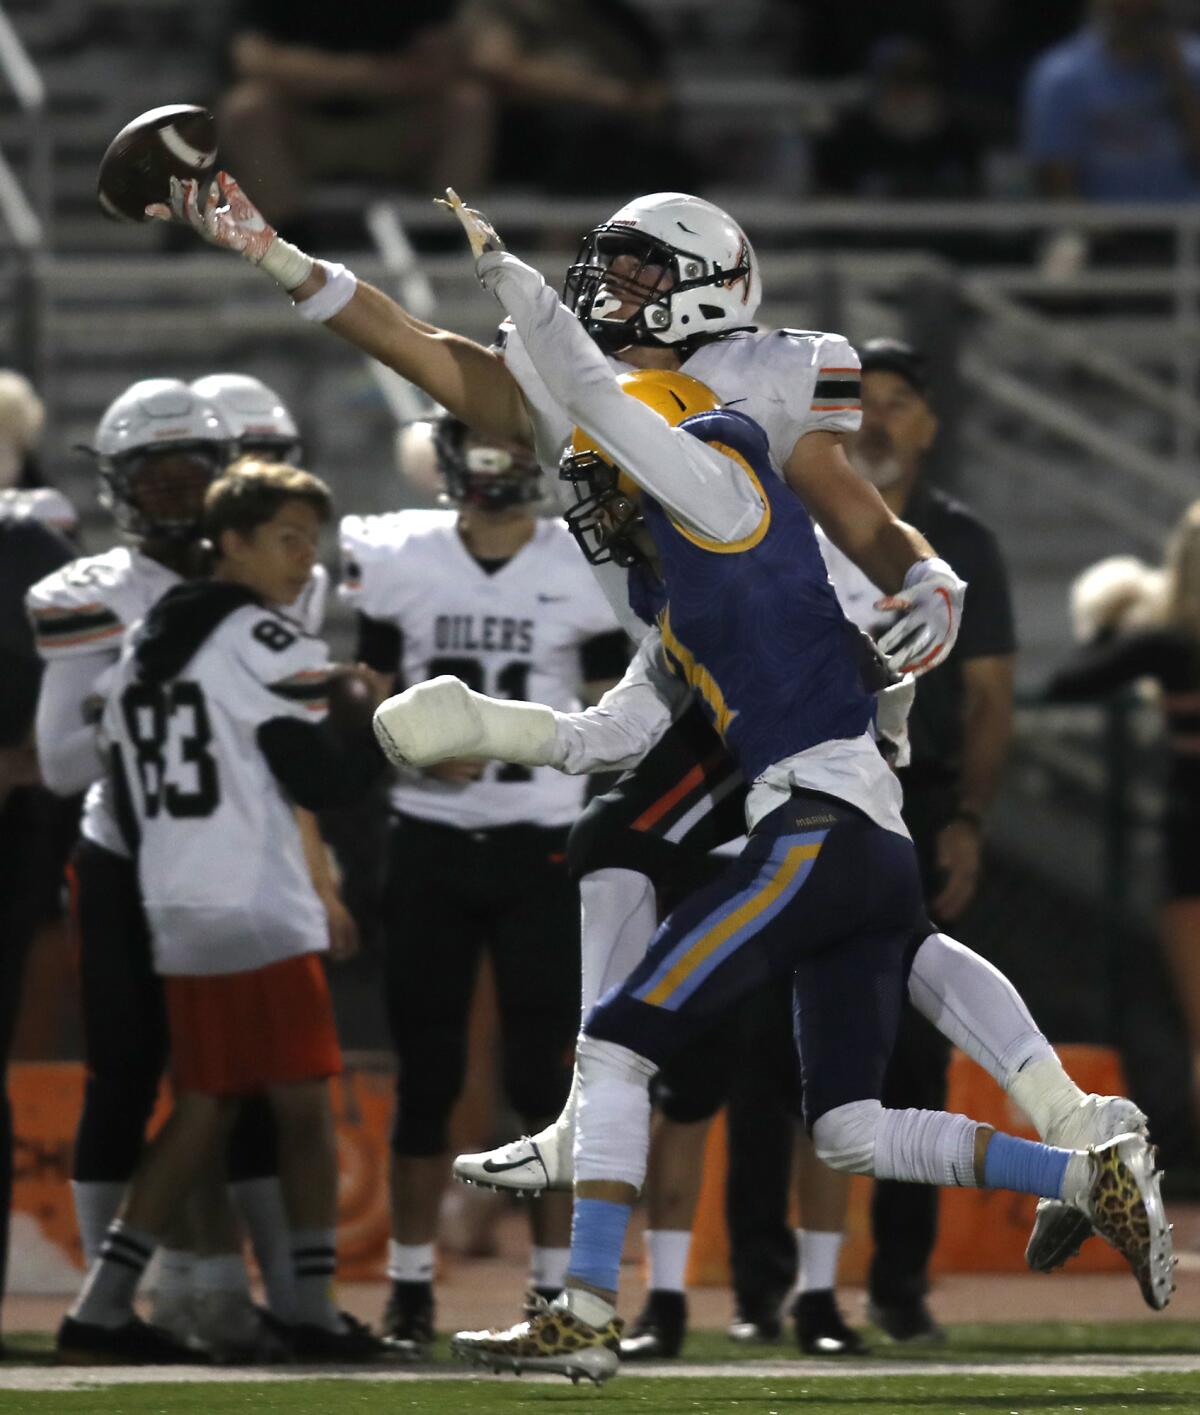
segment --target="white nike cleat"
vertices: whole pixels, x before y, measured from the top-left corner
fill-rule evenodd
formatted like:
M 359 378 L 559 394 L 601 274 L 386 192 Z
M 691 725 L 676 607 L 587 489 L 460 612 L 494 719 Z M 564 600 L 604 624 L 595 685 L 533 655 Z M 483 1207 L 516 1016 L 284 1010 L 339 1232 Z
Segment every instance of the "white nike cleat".
M 1124 1257 L 1134 1272 L 1146 1303 L 1156 1311 L 1166 1307 L 1175 1289 L 1173 1242 L 1161 1196 L 1154 1150 L 1141 1134 L 1126 1134 L 1112 1139 L 1103 1145 L 1089 1148 L 1090 1174 L 1085 1191 L 1072 1197 L 1075 1203 L 1087 1216 L 1097 1233 Z
M 570 1191 L 573 1186 L 574 1107 L 569 1107 L 557 1120 L 535 1135 L 522 1137 L 492 1151 L 457 1156 L 452 1167 L 454 1178 L 461 1182 L 533 1197 L 547 1191 Z
M 1089 1094 L 1059 1122 L 1049 1129 L 1043 1139 L 1046 1144 L 1062 1148 L 1079 1149 L 1102 1145 L 1119 1135 L 1129 1133 L 1147 1135 L 1148 1119 L 1133 1102 L 1123 1097 Z M 1092 1234 L 1092 1226 L 1078 1209 L 1063 1201 L 1045 1198 L 1038 1201 L 1035 1220 L 1025 1253 L 1028 1266 L 1035 1271 L 1051 1272 L 1077 1255 L 1083 1243 Z

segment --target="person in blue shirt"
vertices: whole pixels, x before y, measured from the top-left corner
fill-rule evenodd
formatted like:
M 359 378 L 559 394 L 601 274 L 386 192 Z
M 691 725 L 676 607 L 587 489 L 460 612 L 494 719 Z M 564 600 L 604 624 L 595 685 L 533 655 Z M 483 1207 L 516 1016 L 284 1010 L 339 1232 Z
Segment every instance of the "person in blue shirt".
M 1184 202 L 1200 196 L 1200 38 L 1175 27 L 1165 0 L 1094 0 L 1091 24 L 1042 55 L 1031 68 L 1024 96 L 1024 148 L 1041 195 L 1105 202 Z

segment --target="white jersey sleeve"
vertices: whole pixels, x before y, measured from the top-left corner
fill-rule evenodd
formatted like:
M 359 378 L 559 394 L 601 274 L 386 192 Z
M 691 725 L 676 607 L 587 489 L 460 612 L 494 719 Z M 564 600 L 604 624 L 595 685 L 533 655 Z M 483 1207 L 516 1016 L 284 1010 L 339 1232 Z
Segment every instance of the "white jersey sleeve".
M 692 695 L 689 689 L 665 667 L 658 630 L 647 633 L 623 678 L 592 707 L 576 713 L 556 712 L 556 749 L 553 765 L 559 770 L 572 775 L 599 771 L 626 770 L 636 766 L 662 737 Z
M 82 557 L 41 580 L 26 593 L 26 604 L 34 629 L 37 650 L 44 660 L 92 654 L 106 649 L 117 654 L 124 631 L 141 614 L 141 606 L 131 615 L 124 581 L 127 565 L 116 554 Z
M 230 617 L 218 634 L 246 674 L 240 679 L 246 696 L 238 706 L 248 722 L 257 724 L 281 717 L 292 717 L 309 722 L 319 722 L 326 715 L 332 667 L 325 642 L 300 630 L 288 617 L 264 607 L 246 607 Z
M 409 558 L 403 552 L 413 538 L 438 527 L 453 525 L 456 512 L 411 510 L 367 516 L 349 515 L 342 519 L 339 529 L 341 575 L 338 591 L 339 597 L 352 610 L 375 619 L 399 624 L 415 591 Z

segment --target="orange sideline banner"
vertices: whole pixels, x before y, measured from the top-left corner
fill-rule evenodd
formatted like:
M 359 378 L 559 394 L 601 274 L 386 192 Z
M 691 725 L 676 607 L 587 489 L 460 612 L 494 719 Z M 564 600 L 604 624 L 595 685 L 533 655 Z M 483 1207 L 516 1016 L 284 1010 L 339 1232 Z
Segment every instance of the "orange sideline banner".
M 74 1130 L 82 1102 L 83 1067 L 75 1063 L 17 1063 L 8 1071 L 15 1132 L 15 1174 L 9 1288 L 13 1293 L 68 1293 L 76 1287 L 82 1262 L 69 1185 Z M 339 1277 L 344 1280 L 379 1280 L 383 1277 L 389 1228 L 388 1181 L 388 1139 L 394 1091 L 390 1073 L 373 1070 L 348 1071 L 335 1085 L 339 1166 Z M 964 1189 L 943 1191 L 939 1241 L 933 1258 L 933 1272 L 1023 1272 L 1023 1254 L 1037 1201 L 1027 1196 Z M 728 1242 L 722 1210 L 726 1159 L 723 1116 L 710 1133 L 703 1186 L 696 1219 L 688 1277 L 695 1285 L 722 1285 L 728 1282 Z M 1014 1133 L 1034 1138 L 1023 1117 L 1011 1109 L 1005 1095 L 978 1066 L 956 1053 L 952 1061 L 948 1107 Z M 1116 1053 L 1103 1047 L 1068 1046 L 1059 1048 L 1069 1071 L 1085 1090 L 1118 1095 L 1125 1086 Z M 845 1282 L 862 1282 L 870 1252 L 869 1215 L 870 1181 L 857 1178 L 852 1182 L 847 1241 L 843 1250 L 840 1275 Z M 1092 1240 L 1072 1264 L 1072 1271 L 1121 1271 L 1122 1260 L 1102 1242 Z M 161 1096 L 155 1122 L 166 1113 L 166 1100 Z

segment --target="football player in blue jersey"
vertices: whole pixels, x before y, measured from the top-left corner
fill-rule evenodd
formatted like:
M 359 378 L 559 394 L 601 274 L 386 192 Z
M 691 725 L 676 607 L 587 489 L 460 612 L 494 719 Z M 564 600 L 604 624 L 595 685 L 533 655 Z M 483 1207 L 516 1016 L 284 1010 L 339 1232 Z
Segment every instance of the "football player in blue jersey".
M 684 373 L 645 371 L 617 380 L 603 357 L 537 274 L 475 225 L 479 275 L 504 305 L 549 390 L 580 426 L 563 473 L 585 489 L 574 528 L 589 557 L 652 558 L 660 590 L 657 624 L 620 688 L 589 713 L 567 717 L 536 705 L 492 702 L 450 678 L 419 685 L 380 707 L 376 730 L 390 756 L 416 765 L 463 753 L 588 770 L 636 761 L 671 722 L 671 680 L 696 692 L 749 783 L 749 841 L 738 861 L 667 916 L 643 962 L 591 1011 L 579 1043 L 581 1098 L 575 1152 L 575 1210 L 567 1288 L 555 1302 L 508 1332 L 459 1333 L 456 1351 L 487 1366 L 552 1370 L 602 1381 L 617 1369 L 616 1280 L 626 1226 L 646 1170 L 650 1077 L 661 1064 L 753 988 L 772 977 L 794 973 L 796 1034 L 804 1081 L 805 1117 L 820 1157 L 836 1169 L 916 1182 L 1007 1188 L 1069 1202 L 1127 1257 L 1152 1308 L 1164 1307 L 1173 1289 L 1171 1244 L 1149 1146 L 1139 1133 L 1084 1151 L 1022 1141 L 946 1111 L 886 1111 L 878 1099 L 904 996 L 993 1073 L 1039 1125 L 1054 1090 L 1075 1089 L 1011 985 L 960 945 L 933 933 L 924 913 L 914 852 L 899 812 L 899 789 L 869 733 L 874 704 L 861 675 L 856 645 L 830 585 L 809 514 L 777 477 L 762 429 Z M 903 598 L 927 603 L 925 622 L 906 620 L 901 636 L 926 635 L 933 649 L 965 588 L 945 563 L 914 554 Z

